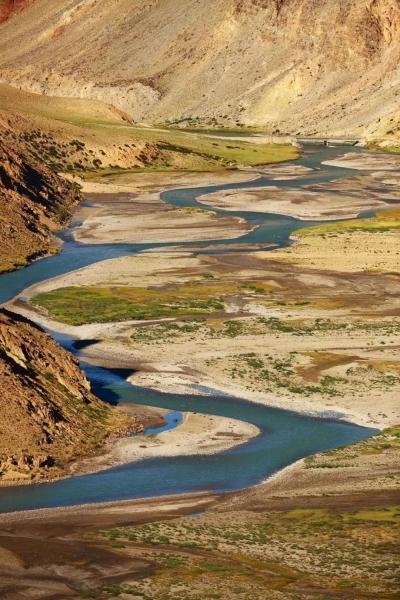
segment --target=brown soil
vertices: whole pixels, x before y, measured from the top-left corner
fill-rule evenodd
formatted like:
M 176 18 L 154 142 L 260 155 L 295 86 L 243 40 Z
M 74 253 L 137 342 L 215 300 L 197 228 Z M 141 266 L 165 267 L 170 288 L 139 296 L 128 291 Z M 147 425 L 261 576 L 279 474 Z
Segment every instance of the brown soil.
M 388 560 L 385 555 L 395 551 L 396 522 L 382 520 L 382 524 L 363 520 L 352 522 L 351 517 L 366 511 L 383 511 L 398 502 L 398 496 L 380 490 L 369 493 L 278 499 L 264 497 L 261 504 L 246 492 L 223 496 L 200 494 L 61 509 L 7 514 L 0 517 L 3 532 L 0 538 L 0 554 L 2 561 L 0 572 L 0 589 L 5 600 L 21 599 L 32 593 L 39 599 L 50 599 L 91 597 L 101 599 L 132 596 L 123 594 L 124 587 L 137 592 L 133 595 L 154 600 L 178 598 L 175 585 L 195 599 L 214 598 L 210 590 L 218 589 L 226 599 L 244 598 L 289 600 L 331 598 L 362 599 L 393 598 L 393 582 L 366 577 L 361 584 L 359 578 L 374 558 L 372 547 L 376 549 L 378 560 Z M 269 541 L 246 547 L 246 535 L 235 542 L 229 537 L 219 539 L 214 547 L 208 547 L 212 539 L 214 544 L 219 530 L 223 536 L 226 531 L 249 532 L 265 527 L 267 522 Z M 356 544 L 368 545 L 375 535 L 372 545 L 363 555 L 363 567 L 352 566 L 347 573 L 342 571 L 344 565 L 356 564 Z M 368 586 L 380 585 L 379 593 L 368 591 Z M 345 585 L 346 581 L 357 582 L 354 589 Z M 206 509 L 207 513 L 196 516 L 189 515 Z M 243 584 L 249 595 L 239 593 Z M 337 533 L 337 519 L 343 523 Z M 147 527 L 142 540 L 140 529 Z

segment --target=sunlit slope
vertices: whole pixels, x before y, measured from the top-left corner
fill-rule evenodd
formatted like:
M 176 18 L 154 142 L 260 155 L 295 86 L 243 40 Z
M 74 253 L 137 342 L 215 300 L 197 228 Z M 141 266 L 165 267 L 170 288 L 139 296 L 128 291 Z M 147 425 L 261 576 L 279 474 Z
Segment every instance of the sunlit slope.
M 395 137 L 399 123 L 400 6 L 397 0 L 324 0 L 215 0 L 189 1 L 89 0 L 33 0 L 1 24 L 0 39 L 0 79 L 26 89 L 50 95 L 97 99 L 113 105 L 138 122 L 170 122 L 206 126 L 263 125 L 271 132 L 361 136 L 385 138 Z
M 138 126 L 132 125 L 124 113 L 99 101 L 41 96 L 0 84 L 0 126 L 4 126 L 10 135 L 29 147 L 36 158 L 44 161 L 58 171 L 81 171 L 125 168 L 211 170 L 247 165 L 270 163 L 297 158 L 298 149 L 289 144 L 269 143 L 269 138 L 258 138 L 254 141 L 217 138 L 205 134 L 169 129 Z

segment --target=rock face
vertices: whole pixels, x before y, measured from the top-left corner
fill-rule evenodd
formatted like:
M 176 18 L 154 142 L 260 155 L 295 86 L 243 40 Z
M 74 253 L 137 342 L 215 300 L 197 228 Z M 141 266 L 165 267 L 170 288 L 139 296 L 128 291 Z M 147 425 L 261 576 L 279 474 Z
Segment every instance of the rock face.
M 183 9 L 181 0 L 134 2 L 130 0 L 76 0 L 66 3 L 62 0 L 36 0 L 2 25 L 0 39 L 0 79 L 23 89 L 50 95 L 93 98 L 113 104 L 138 121 L 182 123 L 192 125 L 264 125 L 271 131 L 316 135 L 393 136 L 399 127 L 400 61 L 400 5 L 398 0 L 208 0 L 185 2 Z
M 51 235 L 52 231 L 59 229 L 68 219 L 74 206 L 79 202 L 79 194 L 75 187 L 38 162 L 16 143 L 11 132 L 0 124 L 0 272 L 14 269 L 34 259 L 47 254 L 56 252 L 58 247 Z
M 67 473 L 71 461 L 92 452 L 110 435 L 120 435 L 130 431 L 141 431 L 141 425 L 137 420 L 119 412 L 93 395 L 89 384 L 73 356 L 63 349 L 49 336 L 40 329 L 22 318 L 0 310 L 0 380 L 1 388 L 0 411 L 0 482 L 28 481 L 52 478 Z
M 0 0 L 0 23 L 5 22 L 13 16 L 28 6 L 33 0 Z

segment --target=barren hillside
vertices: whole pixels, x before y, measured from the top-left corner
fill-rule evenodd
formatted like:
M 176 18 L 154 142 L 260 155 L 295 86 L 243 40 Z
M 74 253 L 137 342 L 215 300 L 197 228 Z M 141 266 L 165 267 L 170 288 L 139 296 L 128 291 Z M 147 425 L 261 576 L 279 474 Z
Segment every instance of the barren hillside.
M 64 473 L 70 461 L 93 450 L 109 435 L 142 429 L 140 424 L 130 417 L 118 412 L 91 393 L 89 384 L 74 358 L 41 330 L 21 317 L 0 310 L 0 373 L 2 400 L 0 406 L 0 482 L 49 478 Z
M 261 125 L 272 131 L 288 133 L 346 135 L 395 139 L 399 124 L 400 0 L 200 0 L 101 0 L 39 0 L 12 3 L 2 0 L 9 18 L 1 25 L 0 48 L 0 80 L 28 90 L 51 95 L 92 98 L 112 104 L 137 121 L 180 123 L 192 125 Z

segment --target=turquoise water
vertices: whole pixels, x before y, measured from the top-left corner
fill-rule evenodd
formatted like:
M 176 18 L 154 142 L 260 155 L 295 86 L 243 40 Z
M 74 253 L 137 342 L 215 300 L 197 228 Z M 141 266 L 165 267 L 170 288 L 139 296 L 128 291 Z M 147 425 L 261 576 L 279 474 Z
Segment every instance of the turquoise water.
M 165 394 L 132 386 L 126 382 L 127 372 L 104 369 L 82 364 L 96 394 L 110 403 L 127 402 L 164 408 L 169 410 L 166 429 L 176 426 L 185 410 L 235 418 L 256 425 L 260 430 L 260 435 L 247 443 L 228 451 L 212 455 L 148 459 L 96 474 L 76 477 L 53 483 L 0 489 L 0 511 L 8 511 L 144 497 L 201 490 L 230 491 L 254 485 L 273 473 L 304 456 L 364 439 L 373 434 L 375 430 L 337 421 L 338 415 L 322 415 L 318 419 L 282 410 L 274 409 L 218 394 L 208 396 Z M 176 244 L 121 244 L 83 245 L 71 241 L 67 231 L 64 237 L 66 241 L 59 255 L 39 261 L 22 270 L 0 276 L 0 302 L 4 302 L 20 293 L 29 285 L 104 259 L 136 253 L 148 248 L 161 247 Z M 246 212 L 236 213 L 257 226 L 256 230 L 232 241 L 216 240 L 201 245 L 224 244 L 228 249 L 229 243 L 248 242 L 287 244 L 289 236 L 295 229 L 304 226 L 304 221 L 275 215 Z M 211 191 L 269 185 L 298 186 L 356 174 L 345 169 L 324 168 L 299 182 L 273 182 L 264 177 L 252 182 L 165 192 L 162 196 L 167 202 L 179 206 L 197 206 L 196 197 Z M 319 169 L 322 161 L 345 150 L 318 148 L 317 152 L 308 150 L 300 162 Z M 58 341 L 78 355 L 82 343 L 76 345 L 66 336 L 55 335 Z M 185 244 L 178 244 L 184 249 Z
M 96 474 L 70 478 L 55 483 L 0 489 L 0 511 L 7 511 L 144 497 L 203 490 L 230 491 L 252 486 L 283 467 L 307 455 L 364 439 L 375 431 L 326 418 L 314 419 L 286 411 L 268 408 L 238 399 L 220 396 L 208 397 L 168 394 L 164 394 L 132 386 L 123 378 L 127 374 L 86 365 L 85 370 L 97 395 L 111 402 L 121 401 L 162 407 L 174 411 L 191 411 L 235 418 L 257 425 L 261 429 L 261 434 L 248 443 L 219 454 L 148 459 Z

